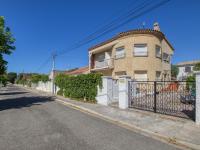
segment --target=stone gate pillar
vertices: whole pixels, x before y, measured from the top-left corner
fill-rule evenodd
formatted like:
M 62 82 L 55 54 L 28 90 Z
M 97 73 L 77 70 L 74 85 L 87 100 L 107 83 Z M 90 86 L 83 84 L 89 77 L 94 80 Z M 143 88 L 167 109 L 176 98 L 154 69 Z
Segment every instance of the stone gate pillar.
M 197 72 L 196 75 L 196 107 L 195 118 L 196 116 L 195 120 L 196 124 L 200 125 L 200 72 Z
M 96 98 L 98 104 L 104 105 L 107 106 L 111 103 L 112 99 L 112 84 L 113 80 L 112 77 L 108 76 L 103 76 L 102 79 L 102 87 L 101 89 L 98 85 L 98 90 Z
M 119 79 L 119 108 L 123 109 L 127 109 L 128 107 L 128 102 L 129 104 L 128 97 L 128 82 L 131 81 L 131 77 L 129 76 L 121 76 Z

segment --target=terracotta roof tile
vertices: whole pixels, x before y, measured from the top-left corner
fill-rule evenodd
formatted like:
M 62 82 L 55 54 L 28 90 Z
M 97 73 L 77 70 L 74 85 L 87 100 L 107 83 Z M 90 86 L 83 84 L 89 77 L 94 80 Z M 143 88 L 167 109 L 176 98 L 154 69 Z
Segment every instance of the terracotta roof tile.
M 122 37 L 134 34 L 152 34 L 161 39 L 165 39 L 169 46 L 174 50 L 173 46 L 171 45 L 163 33 L 159 31 L 150 29 L 134 29 L 136 30 L 131 30 L 124 32 L 122 32 L 115 36 L 110 39 L 109 39 L 105 41 L 90 48 L 89 47 L 89 51 L 90 51 L 97 48 L 109 43 L 118 39 Z

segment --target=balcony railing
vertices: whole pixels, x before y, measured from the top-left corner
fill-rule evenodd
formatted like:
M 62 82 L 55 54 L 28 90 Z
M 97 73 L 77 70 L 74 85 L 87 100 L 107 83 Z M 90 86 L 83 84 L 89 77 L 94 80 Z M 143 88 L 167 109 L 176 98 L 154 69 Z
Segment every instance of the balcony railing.
M 95 61 L 94 63 L 94 67 L 92 68 L 93 70 L 98 69 L 109 69 L 113 68 L 113 59 L 106 59 L 102 61 Z

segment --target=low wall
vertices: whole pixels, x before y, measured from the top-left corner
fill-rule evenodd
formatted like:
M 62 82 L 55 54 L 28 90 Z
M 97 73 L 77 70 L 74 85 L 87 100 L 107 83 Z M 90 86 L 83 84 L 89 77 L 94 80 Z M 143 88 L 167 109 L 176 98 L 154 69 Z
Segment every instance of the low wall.
M 36 84 L 32 84 L 31 87 L 37 90 L 43 91 L 46 92 L 53 93 L 53 83 L 52 81 L 44 82 L 41 81 Z M 56 91 L 54 93 L 57 93 L 59 91 L 59 87 L 55 87 L 54 91 Z

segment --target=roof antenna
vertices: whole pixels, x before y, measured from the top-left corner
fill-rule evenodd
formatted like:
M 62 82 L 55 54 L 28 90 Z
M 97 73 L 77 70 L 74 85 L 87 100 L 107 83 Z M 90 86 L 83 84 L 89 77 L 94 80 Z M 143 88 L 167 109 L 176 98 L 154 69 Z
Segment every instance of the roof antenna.
M 146 23 L 144 21 L 142 24 L 142 28 L 145 29 Z

